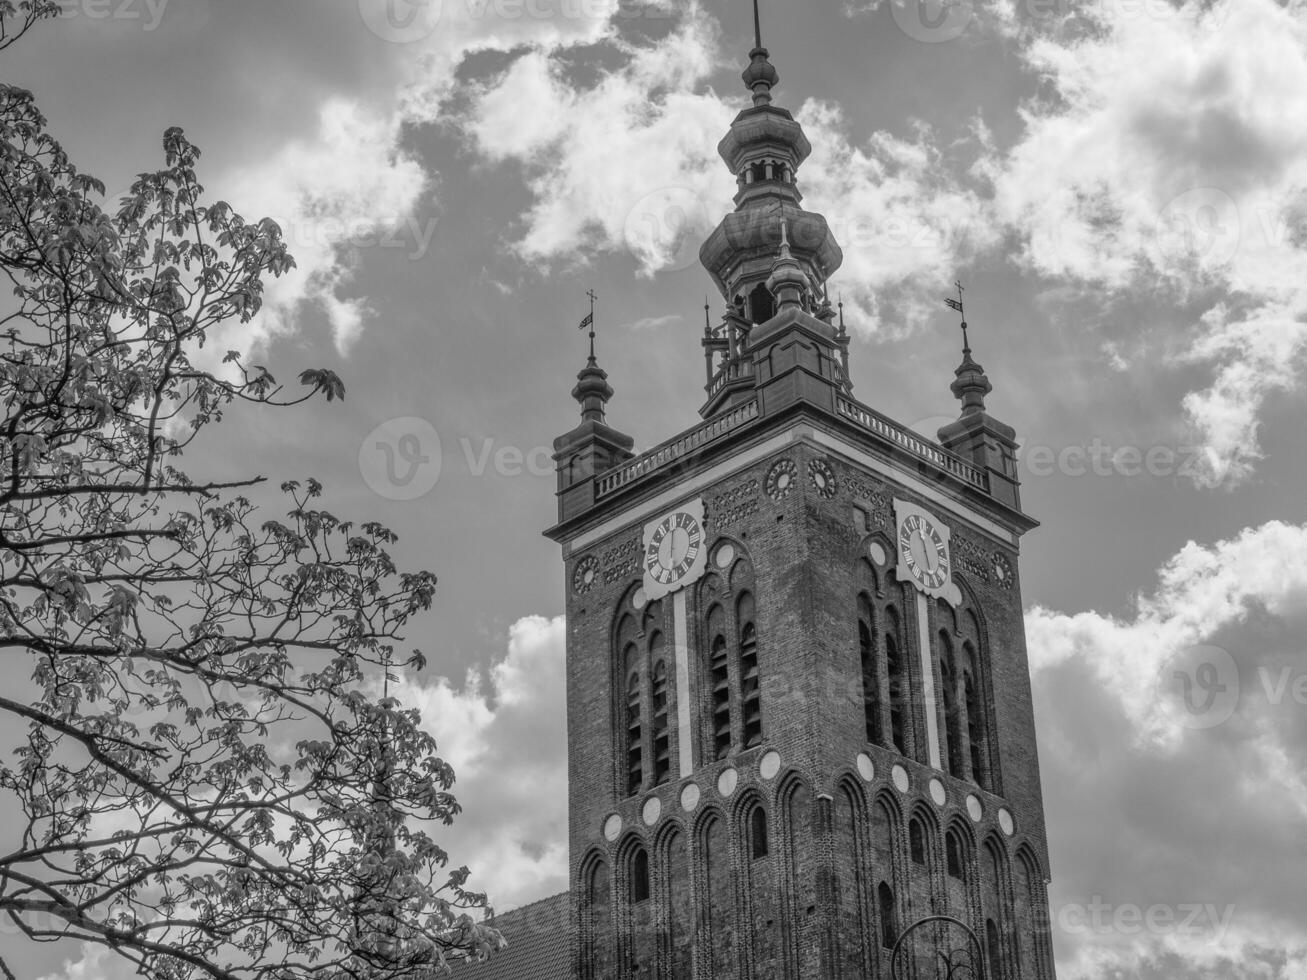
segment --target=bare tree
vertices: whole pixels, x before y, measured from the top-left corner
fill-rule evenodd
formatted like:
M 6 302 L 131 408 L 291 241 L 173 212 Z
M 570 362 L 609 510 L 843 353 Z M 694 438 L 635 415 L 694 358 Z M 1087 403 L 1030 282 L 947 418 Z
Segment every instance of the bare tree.
M 0 830 L 0 910 L 7 931 L 34 940 L 100 943 L 154 978 L 419 978 L 444 973 L 449 959 L 498 946 L 498 937 L 471 918 L 484 899 L 465 890 L 467 869 L 448 870 L 446 854 L 423 829 L 454 819 L 453 774 L 418 721 L 388 693 L 395 670 L 422 665 L 421 653 L 395 655 L 406 622 L 430 606 L 436 582 L 430 572 L 400 573 L 386 551 L 396 538 L 378 523 L 351 525 L 318 508 L 316 481 L 282 483 L 288 516 L 265 520 L 250 501 L 257 479 L 192 480 L 180 467 L 180 453 L 237 401 L 283 406 L 320 394 L 333 402 L 345 389 L 329 370 L 304 371 L 302 396 L 288 397 L 267 370 L 228 353 L 222 366 L 199 367 L 196 354 L 213 328 L 249 321 L 260 309 L 263 280 L 294 267 L 275 222 L 246 223 L 226 202 L 206 203 L 194 169 L 200 152 L 175 128 L 164 136 L 165 169 L 141 175 L 121 202 L 103 202 L 104 186 L 71 164 L 27 91 L 0 85 L 0 266 L 13 288 L 0 313 L 0 645 L 8 679 L 0 698 L 0 786 L 24 816 L 20 826 Z M 0 51 L 55 8 L 47 2 L 0 2 Z

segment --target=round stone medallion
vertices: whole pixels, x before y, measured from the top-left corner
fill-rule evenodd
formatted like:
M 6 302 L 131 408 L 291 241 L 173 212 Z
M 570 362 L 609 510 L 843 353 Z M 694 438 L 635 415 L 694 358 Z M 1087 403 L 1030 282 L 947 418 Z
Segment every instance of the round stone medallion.
M 979 823 L 983 815 L 983 809 L 980 799 L 974 795 L 969 795 L 966 800 L 966 807 L 968 814 L 973 822 Z
M 905 768 L 900 765 L 895 765 L 892 770 L 891 774 L 893 783 L 900 793 L 907 793 L 910 787 L 910 782 L 908 774 Z
M 647 605 L 648 601 L 647 596 L 643 587 L 637 589 L 632 598 L 632 605 L 637 610 L 641 610 Z
M 781 758 L 778 752 L 773 751 L 769 751 L 762 758 L 760 762 L 759 769 L 761 777 L 765 780 L 771 780 L 779 773 L 781 766 Z
M 857 758 L 856 763 L 858 771 L 863 780 L 870 783 L 875 777 L 875 767 L 872 759 L 865 753 L 860 753 Z
M 621 833 L 622 827 L 622 818 L 617 814 L 612 814 L 606 820 L 603 826 L 603 832 L 606 839 L 610 842 L 615 841 Z
M 1011 813 L 1005 808 L 999 810 L 998 815 L 998 822 L 1001 830 L 1006 836 L 1011 837 L 1014 832 L 1014 822 Z
M 726 797 L 730 797 L 734 792 L 738 784 L 738 772 L 733 768 L 729 768 L 720 773 L 717 783 L 717 789 L 721 796 Z
M 643 806 L 642 815 L 644 821 L 647 826 L 653 826 L 658 820 L 661 815 L 662 807 L 661 801 L 657 796 L 648 798 Z
M 772 500 L 778 503 L 786 498 L 793 488 L 797 472 L 797 468 L 794 462 L 787 458 L 779 461 L 773 466 L 767 475 L 764 484 L 766 492 Z
M 873 541 L 868 547 L 868 554 L 871 560 L 878 566 L 884 566 L 887 561 L 887 555 L 882 545 L 878 542 Z
M 947 799 L 946 791 L 942 782 L 937 779 L 931 779 L 929 786 L 930 795 L 935 804 L 940 807 L 943 807 Z
M 724 543 L 717 549 L 714 559 L 716 566 L 720 569 L 726 569 L 734 562 L 736 555 L 736 549 L 731 543 Z
M 681 790 L 680 800 L 683 810 L 687 812 L 691 812 L 696 808 L 700 801 L 701 795 L 699 787 L 694 783 L 689 783 Z

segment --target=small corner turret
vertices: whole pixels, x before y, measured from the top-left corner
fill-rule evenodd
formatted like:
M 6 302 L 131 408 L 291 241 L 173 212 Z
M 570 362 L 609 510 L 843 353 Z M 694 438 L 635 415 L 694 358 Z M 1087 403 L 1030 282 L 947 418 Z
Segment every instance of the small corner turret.
M 945 301 L 962 316 L 963 356 L 950 388 L 961 403 L 961 413 L 958 419 L 938 430 L 938 438 L 943 447 L 970 461 L 988 473 L 990 494 L 996 501 L 1017 511 L 1021 511 L 1016 459 L 1017 444 L 1015 429 L 991 416 L 986 410 L 985 397 L 992 392 L 993 387 L 982 366 L 973 359 L 962 300 L 962 285 L 958 283 L 959 299 Z
M 589 327 L 590 352 L 586 365 L 580 370 L 572 395 L 581 406 L 581 421 L 578 426 L 554 440 L 554 460 L 556 465 L 560 522 L 584 512 L 594 505 L 594 476 L 631 458 L 634 439 L 608 425 L 606 421 L 606 406 L 614 394 L 606 373 L 598 364 L 595 352 L 594 295 L 591 290 L 591 313 L 581 323 L 582 328 Z

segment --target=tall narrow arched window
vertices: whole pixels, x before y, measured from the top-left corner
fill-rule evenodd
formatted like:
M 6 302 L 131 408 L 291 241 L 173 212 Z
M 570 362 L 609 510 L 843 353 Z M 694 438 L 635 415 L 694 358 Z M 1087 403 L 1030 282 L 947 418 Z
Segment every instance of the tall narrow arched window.
M 953 647 L 946 631 L 939 631 L 939 659 L 945 718 L 945 755 L 949 773 L 956 778 L 966 778 L 959 711 L 958 694 L 958 680 Z
M 739 635 L 739 676 L 744 748 L 749 748 L 761 743 L 763 736 L 763 724 L 755 615 L 755 603 L 751 593 L 746 592 L 740 596 L 737 606 L 737 616 Z
M 627 759 L 627 794 L 633 795 L 639 792 L 643 785 L 643 739 L 641 705 L 641 687 L 639 671 L 633 671 L 629 676 L 627 694 L 626 729 Z
M 865 732 L 866 740 L 870 743 L 881 744 L 880 698 L 878 668 L 875 655 L 871 603 L 865 594 L 859 596 L 858 604 L 859 610 L 858 630 Z
M 648 854 L 643 847 L 638 847 L 633 854 L 631 860 L 630 899 L 633 904 L 648 900 L 650 896 L 650 882 Z
M 989 976 L 997 978 L 1004 977 L 1001 947 L 998 928 L 993 919 L 987 919 L 985 924 L 987 953 L 989 961 Z
M 712 756 L 714 760 L 725 758 L 730 753 L 732 741 L 731 699 L 728 644 L 725 633 L 725 615 L 720 605 L 711 608 L 708 617 L 709 657 L 709 682 L 711 698 Z
M 894 906 L 894 893 L 888 883 L 882 881 L 879 885 L 877 891 L 877 900 L 880 923 L 881 939 L 882 948 L 892 949 L 897 941 L 896 912 Z
M 906 732 L 906 708 L 908 701 L 908 689 L 906 667 L 899 647 L 898 618 L 894 610 L 890 609 L 886 618 L 885 652 L 890 710 L 890 735 L 893 748 L 901 754 L 907 755 Z
M 926 864 L 924 831 L 919 819 L 910 820 L 909 830 L 910 857 L 914 864 L 922 865 Z
M 753 811 L 750 817 L 750 845 L 752 858 L 756 860 L 767 856 L 769 852 L 768 831 L 766 811 L 759 805 Z
M 763 324 L 773 317 L 775 312 L 774 299 L 771 293 L 764 284 L 760 283 L 749 293 L 751 318 L 754 324 Z
M 582 980 L 606 980 L 613 975 L 614 962 L 613 951 L 615 947 L 610 906 L 611 897 L 608 870 L 603 861 L 596 861 L 585 882 L 581 929 L 582 956 L 581 973 Z
M 653 779 L 654 785 L 661 785 L 669 779 L 671 768 L 667 666 L 662 658 L 656 660 L 652 673 Z M 653 656 L 661 657 L 661 636 L 653 647 Z

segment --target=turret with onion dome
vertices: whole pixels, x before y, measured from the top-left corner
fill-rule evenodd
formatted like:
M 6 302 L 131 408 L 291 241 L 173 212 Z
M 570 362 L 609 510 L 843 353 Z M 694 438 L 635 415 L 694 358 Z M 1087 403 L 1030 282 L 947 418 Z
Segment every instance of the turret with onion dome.
M 961 403 L 961 413 L 958 419 L 938 430 L 938 440 L 943 447 L 970 461 L 988 474 L 990 494 L 999 501 L 1019 510 L 1020 502 L 1016 463 L 1017 442 L 1015 429 L 991 416 L 986 409 L 985 397 L 992 392 L 993 387 L 982 366 L 973 358 L 959 283 L 959 299 L 948 304 L 963 315 L 961 326 L 963 337 L 962 359 L 949 389 Z
M 827 280 L 842 266 L 843 254 L 823 216 L 804 209 L 796 174 L 813 149 L 801 127 L 788 111 L 772 104 L 772 90 L 780 78 L 762 41 L 755 8 L 756 43 L 742 77 L 752 96 L 752 105 L 739 113 L 717 150 L 737 179 L 734 211 L 723 218 L 701 247 L 700 260 L 728 304 L 722 324 L 706 336 L 709 400 L 700 411 L 706 418 L 752 397 L 758 386 L 756 347 L 782 329 L 811 334 L 803 356 L 814 361 L 807 366 L 841 390 L 849 391 L 839 336 L 832 325 L 835 315 L 825 290 Z M 798 357 L 801 349 L 790 346 L 786 350 Z

